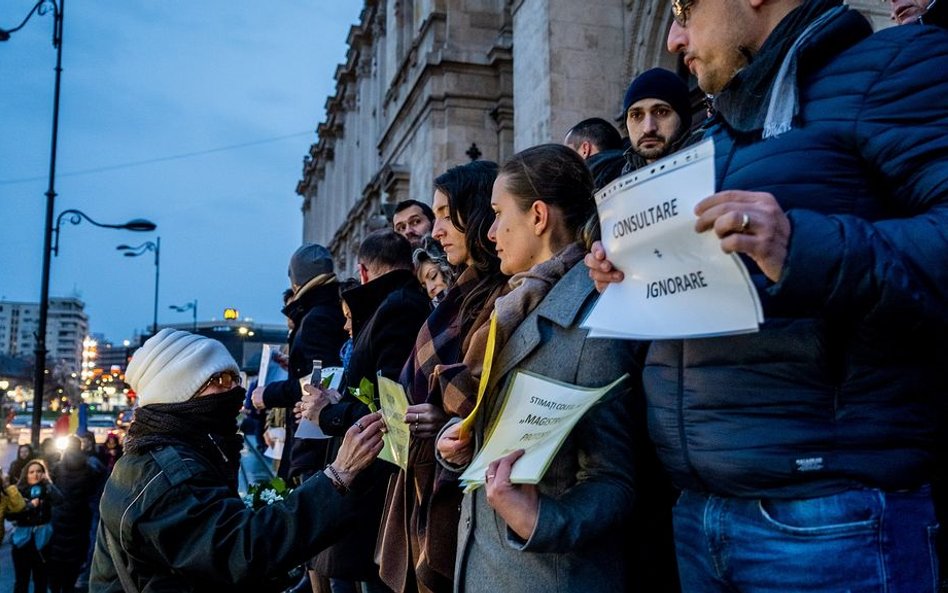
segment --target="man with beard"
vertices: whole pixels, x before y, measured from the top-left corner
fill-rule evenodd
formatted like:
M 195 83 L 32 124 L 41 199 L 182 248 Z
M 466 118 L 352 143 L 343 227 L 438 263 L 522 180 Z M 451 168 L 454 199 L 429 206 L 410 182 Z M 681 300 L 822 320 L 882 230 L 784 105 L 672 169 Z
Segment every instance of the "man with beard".
M 653 342 L 643 373 L 652 439 L 666 469 L 683 492 L 675 508 L 675 535 L 683 590 L 700 593 L 883 591 L 903 593 L 936 590 L 938 564 L 932 547 L 938 530 L 931 489 L 939 435 L 936 408 L 945 400 L 944 367 L 938 358 L 948 326 L 948 131 L 947 35 L 936 27 L 893 27 L 874 34 L 865 18 L 838 0 L 675 0 L 667 48 L 681 55 L 703 91 L 714 95 L 715 114 L 706 134 L 716 144 L 716 193 L 697 203 L 695 231 L 714 233 L 723 251 L 741 255 L 762 303 L 765 320 L 756 334 Z M 597 244 L 586 260 L 597 283 L 621 280 Z
M 654 68 L 643 73 L 634 79 L 626 91 L 623 104 L 630 144 L 625 153 L 626 163 L 621 173 L 625 174 L 645 166 L 679 149 L 688 141 L 692 118 L 688 87 L 682 79 L 670 71 L 660 68 Z
M 411 245 L 412 250 L 422 247 L 422 239 L 431 233 L 434 217 L 433 211 L 428 205 L 413 199 L 409 199 L 396 204 L 392 220 L 393 230 L 408 240 Z

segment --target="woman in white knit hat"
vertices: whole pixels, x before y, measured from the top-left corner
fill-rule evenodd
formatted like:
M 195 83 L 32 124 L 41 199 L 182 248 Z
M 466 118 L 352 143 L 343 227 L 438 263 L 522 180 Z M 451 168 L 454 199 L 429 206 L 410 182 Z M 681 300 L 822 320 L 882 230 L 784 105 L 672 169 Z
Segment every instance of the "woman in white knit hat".
M 101 499 L 101 516 L 90 582 L 90 592 L 243 591 L 263 592 L 276 589 L 281 576 L 331 543 L 350 520 L 357 505 L 348 490 L 359 490 L 355 477 L 381 452 L 383 427 L 378 413 L 366 416 L 348 431 L 335 461 L 277 503 L 255 511 L 246 508 L 236 492 L 242 440 L 237 433 L 236 417 L 244 398 L 235 361 L 220 342 L 186 332 L 164 329 L 149 340 L 133 355 L 125 379 L 138 394 L 140 406 L 128 431 L 125 454 L 116 464 Z

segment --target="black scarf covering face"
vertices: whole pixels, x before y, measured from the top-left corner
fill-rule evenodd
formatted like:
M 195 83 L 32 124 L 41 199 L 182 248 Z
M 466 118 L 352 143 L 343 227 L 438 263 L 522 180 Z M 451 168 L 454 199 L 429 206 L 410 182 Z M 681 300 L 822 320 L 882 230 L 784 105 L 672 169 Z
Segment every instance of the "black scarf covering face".
M 146 405 L 136 410 L 133 421 L 129 427 L 125 447 L 126 453 L 139 454 L 167 445 L 182 445 L 194 450 L 208 460 L 215 467 L 224 467 L 223 473 L 229 484 L 236 488 L 243 439 L 237 434 L 236 416 L 244 400 L 245 390 L 239 386 L 228 391 L 200 397 L 194 397 L 184 402 Z
M 734 77 L 723 91 L 714 97 L 714 109 L 737 132 L 752 133 L 763 129 L 770 104 L 771 91 L 778 73 L 791 47 L 810 25 L 826 13 L 842 4 L 842 0 L 805 0 L 802 4 L 786 15 L 768 37 L 759 50 L 749 61 L 748 65 Z

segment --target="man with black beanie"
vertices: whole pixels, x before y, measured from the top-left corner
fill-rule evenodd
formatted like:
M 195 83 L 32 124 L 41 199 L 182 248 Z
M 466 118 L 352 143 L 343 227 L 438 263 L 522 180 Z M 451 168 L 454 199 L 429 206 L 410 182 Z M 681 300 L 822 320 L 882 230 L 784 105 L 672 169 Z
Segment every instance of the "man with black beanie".
M 672 72 L 661 68 L 653 68 L 635 78 L 626 91 L 623 104 L 629 138 L 631 145 L 625 152 L 626 163 L 622 174 L 641 168 L 681 148 L 687 141 L 692 122 L 691 107 L 688 87 L 682 79 Z

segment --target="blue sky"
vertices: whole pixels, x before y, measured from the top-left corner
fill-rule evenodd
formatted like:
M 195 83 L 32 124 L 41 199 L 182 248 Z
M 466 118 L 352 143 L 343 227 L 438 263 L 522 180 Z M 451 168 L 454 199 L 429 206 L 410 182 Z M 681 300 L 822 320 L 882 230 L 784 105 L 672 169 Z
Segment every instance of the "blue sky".
M 281 323 L 281 291 L 287 286 L 286 262 L 302 238 L 301 200 L 294 192 L 308 146 L 316 141 L 315 126 L 323 119 L 325 99 L 334 90 L 333 73 L 345 56 L 348 28 L 357 22 L 362 1 L 287 0 L 280 2 L 66 0 L 55 212 L 77 207 L 100 222 L 119 223 L 142 217 L 159 224 L 156 233 L 134 233 L 63 224 L 59 256 L 52 261 L 51 296 L 77 296 L 85 301 L 92 331 L 118 342 L 151 325 L 154 273 L 153 255 L 127 259 L 114 249 L 119 243 L 136 244 L 162 237 L 159 323 L 188 322 L 191 316 L 167 309 L 198 298 L 200 319 L 220 318 L 226 306 L 260 322 Z M 0 299 L 39 301 L 43 227 L 51 129 L 55 52 L 51 44 L 52 15 L 35 16 L 0 49 Z M 0 4 L 0 27 L 9 29 L 19 23 L 33 5 L 31 0 L 8 0 Z

